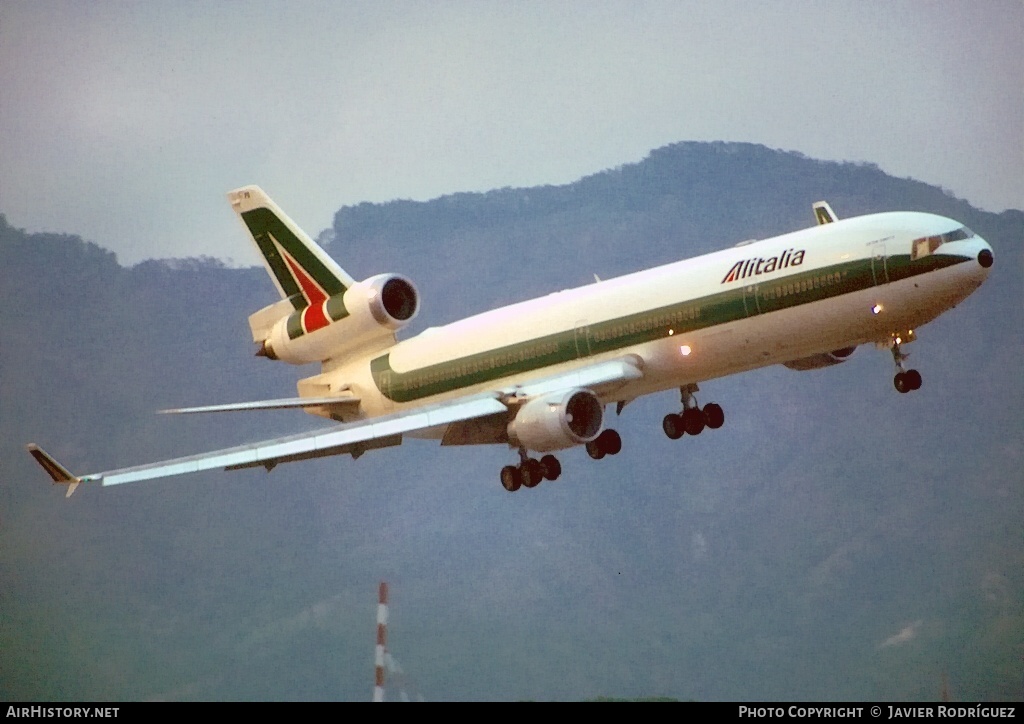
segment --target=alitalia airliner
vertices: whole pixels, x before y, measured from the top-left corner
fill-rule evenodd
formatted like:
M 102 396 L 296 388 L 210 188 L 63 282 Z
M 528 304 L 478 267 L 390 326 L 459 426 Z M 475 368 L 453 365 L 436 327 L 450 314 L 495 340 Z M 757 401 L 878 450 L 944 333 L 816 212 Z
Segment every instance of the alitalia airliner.
M 914 212 L 890 212 L 838 219 L 826 201 L 813 204 L 816 226 L 544 296 L 479 314 L 399 340 L 397 334 L 415 318 L 420 307 L 417 286 L 405 276 L 387 272 L 356 282 L 256 185 L 230 191 L 228 198 L 263 259 L 281 299 L 249 316 L 257 356 L 297 365 L 319 364 L 319 373 L 298 381 L 296 397 L 168 410 L 163 412 L 188 413 L 298 408 L 335 422 L 323 429 L 155 463 L 77 476 L 33 443 L 27 448 L 56 483 L 67 485 L 67 496 L 83 481 L 113 485 L 219 468 L 232 470 L 341 454 L 358 457 L 368 450 L 398 445 L 407 437 L 433 439 L 444 445 L 493 444 L 507 446 L 514 460 L 500 469 L 500 482 L 508 492 L 558 478 L 562 467 L 554 453 L 582 445 L 595 461 L 621 451 L 622 438 L 610 425 L 609 406 L 620 412 L 627 403 L 643 395 L 677 388 L 681 402 L 662 419 L 663 432 L 673 440 L 723 426 L 725 414 L 719 404 L 698 404 L 699 383 L 777 363 L 803 371 L 843 363 L 863 344 L 889 348 L 895 367 L 894 388 L 904 394 L 921 388 L 921 373 L 906 367 L 903 345 L 914 340 L 918 328 L 961 302 L 985 281 L 995 258 L 989 244 L 963 224 L 943 216 Z

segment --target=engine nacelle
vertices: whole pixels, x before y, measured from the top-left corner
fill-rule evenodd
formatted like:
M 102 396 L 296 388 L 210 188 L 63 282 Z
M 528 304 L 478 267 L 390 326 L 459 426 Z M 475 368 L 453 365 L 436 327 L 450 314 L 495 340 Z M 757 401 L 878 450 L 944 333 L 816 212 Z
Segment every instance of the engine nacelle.
M 546 452 L 563 449 L 592 441 L 599 435 L 603 426 L 604 407 L 593 391 L 578 388 L 546 395 L 531 400 L 522 406 L 507 429 L 511 444 L 538 452 Z
M 345 306 L 357 328 L 369 331 L 384 329 L 394 332 L 406 326 L 416 315 L 419 309 L 419 294 L 412 282 L 404 276 L 393 274 L 381 274 L 358 283 L 349 288 L 343 295 Z
M 817 369 L 842 363 L 849 359 L 856 350 L 856 346 L 852 346 L 828 352 L 822 353 L 795 360 L 792 360 L 784 363 L 785 366 L 791 369 L 803 371 L 808 370 Z
M 387 343 L 393 339 L 394 332 L 406 326 L 419 312 L 419 295 L 417 289 L 408 278 L 396 274 L 381 274 L 353 285 L 342 294 L 332 296 L 321 303 L 296 310 L 275 322 L 258 354 L 294 364 L 303 364 L 322 361 L 359 350 L 372 344 Z

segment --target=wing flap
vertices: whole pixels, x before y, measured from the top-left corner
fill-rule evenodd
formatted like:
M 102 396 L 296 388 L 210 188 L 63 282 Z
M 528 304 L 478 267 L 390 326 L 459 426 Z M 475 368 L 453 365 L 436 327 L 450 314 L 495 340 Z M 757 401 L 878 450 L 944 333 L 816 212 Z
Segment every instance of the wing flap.
M 227 466 L 225 470 L 234 470 L 255 467 L 266 467 L 268 471 L 278 464 L 286 462 L 293 462 L 344 454 L 349 454 L 356 458 L 369 450 L 378 449 L 400 445 L 402 441 L 402 435 L 386 436 L 365 441 L 345 444 L 334 447 L 283 456 L 272 461 L 260 461 L 243 463 Z

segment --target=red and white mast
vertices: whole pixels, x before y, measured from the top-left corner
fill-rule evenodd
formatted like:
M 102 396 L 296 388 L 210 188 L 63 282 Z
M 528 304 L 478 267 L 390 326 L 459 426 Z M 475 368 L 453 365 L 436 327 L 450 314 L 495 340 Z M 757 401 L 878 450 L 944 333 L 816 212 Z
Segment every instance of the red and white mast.
M 379 585 L 379 600 L 377 612 L 377 639 L 375 653 L 375 684 L 373 698 L 373 702 L 384 702 L 384 685 L 385 675 L 387 624 L 388 613 L 387 606 L 387 583 L 382 581 Z

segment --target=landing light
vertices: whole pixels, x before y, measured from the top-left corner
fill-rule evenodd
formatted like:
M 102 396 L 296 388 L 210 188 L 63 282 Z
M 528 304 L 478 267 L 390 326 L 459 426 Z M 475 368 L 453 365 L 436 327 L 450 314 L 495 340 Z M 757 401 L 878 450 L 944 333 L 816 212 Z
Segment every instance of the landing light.
M 674 331 L 673 329 L 669 329 L 668 332 L 669 336 L 670 336 L 674 335 Z
M 690 346 L 688 345 L 684 345 L 680 346 L 680 351 L 683 356 L 686 356 L 690 355 L 691 351 L 692 351 Z
M 883 310 L 883 308 L 881 304 L 876 303 L 871 309 L 872 313 L 876 315 L 880 314 Z

